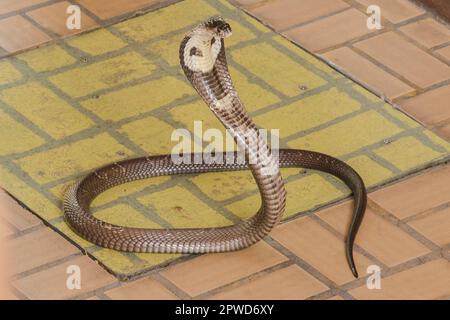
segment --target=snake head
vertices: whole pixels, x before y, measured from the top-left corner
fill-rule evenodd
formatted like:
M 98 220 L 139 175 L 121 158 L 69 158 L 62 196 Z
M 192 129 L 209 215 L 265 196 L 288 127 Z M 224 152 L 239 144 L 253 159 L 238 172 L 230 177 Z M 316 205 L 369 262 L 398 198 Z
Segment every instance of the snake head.
M 223 39 L 231 35 L 232 31 L 230 26 L 222 17 L 212 17 L 197 26 L 185 37 L 181 43 L 179 51 L 180 55 L 180 62 L 183 69 L 191 81 L 191 78 L 188 74 L 192 72 L 197 72 L 206 73 L 212 70 L 219 54 L 223 49 L 224 41 Z
M 224 38 L 229 37 L 232 33 L 231 27 L 230 26 L 222 17 L 218 16 L 219 17 L 212 17 L 206 21 L 204 23 L 205 28 L 207 28 L 215 37 Z

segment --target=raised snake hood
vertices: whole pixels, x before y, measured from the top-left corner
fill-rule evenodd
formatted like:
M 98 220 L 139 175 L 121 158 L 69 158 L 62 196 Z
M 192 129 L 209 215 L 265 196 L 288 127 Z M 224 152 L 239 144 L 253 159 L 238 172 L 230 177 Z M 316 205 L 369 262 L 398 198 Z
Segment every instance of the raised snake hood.
M 208 20 L 200 24 L 189 33 L 182 42 L 180 46 L 180 63 L 184 70 L 188 69 L 189 71 L 206 73 L 212 70 L 223 45 L 222 39 L 230 36 L 232 32 L 230 25 L 221 17 L 213 17 Z

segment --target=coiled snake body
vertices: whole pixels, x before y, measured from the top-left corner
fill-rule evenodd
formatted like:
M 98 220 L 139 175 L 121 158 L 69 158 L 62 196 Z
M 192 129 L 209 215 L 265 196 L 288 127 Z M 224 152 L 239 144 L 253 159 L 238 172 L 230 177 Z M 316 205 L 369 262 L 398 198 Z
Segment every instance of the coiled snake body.
M 171 155 L 150 156 L 118 162 L 99 169 L 89 174 L 66 191 L 64 198 L 64 211 L 65 219 L 76 232 L 88 240 L 100 246 L 122 251 L 137 252 L 192 253 L 220 252 L 243 249 L 257 242 L 268 234 L 279 221 L 284 213 L 286 194 L 279 167 L 301 167 L 323 171 L 341 178 L 352 189 L 355 199 L 355 207 L 346 243 L 346 256 L 353 273 L 357 278 L 357 273 L 353 259 L 353 243 L 366 207 L 366 192 L 364 184 L 359 175 L 350 167 L 343 162 L 327 155 L 310 151 L 287 149 L 279 149 L 279 159 L 275 158 L 244 108 L 234 88 L 228 71 L 223 39 L 231 34 L 231 27 L 221 18 L 212 18 L 193 29 L 183 40 L 180 47 L 180 59 L 183 70 L 188 79 L 211 110 L 229 131 L 239 146 L 245 150 L 246 163 L 227 163 L 224 154 L 224 161 L 216 163 L 188 164 L 173 162 Z M 131 228 L 111 224 L 97 219 L 90 213 L 89 206 L 93 199 L 102 192 L 117 185 L 136 180 L 165 175 L 186 174 L 219 171 L 246 170 L 250 169 L 258 186 L 262 202 L 261 207 L 255 216 L 236 225 L 214 228 L 160 229 Z M 189 157 L 193 160 L 196 155 L 191 153 Z

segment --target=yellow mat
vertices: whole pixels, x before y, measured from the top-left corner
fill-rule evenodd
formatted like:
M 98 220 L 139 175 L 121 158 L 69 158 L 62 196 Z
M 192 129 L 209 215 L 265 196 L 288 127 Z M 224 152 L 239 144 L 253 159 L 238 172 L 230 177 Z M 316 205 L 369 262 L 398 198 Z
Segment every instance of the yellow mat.
M 203 120 L 203 129 L 221 126 L 187 82 L 178 64 L 178 46 L 184 34 L 193 26 L 207 17 L 219 14 L 228 19 L 235 34 L 226 42 L 231 73 L 239 93 L 258 126 L 265 128 L 280 128 L 281 147 L 312 149 L 340 157 L 360 172 L 368 186 L 372 187 L 442 161 L 450 155 L 449 144 L 326 65 L 224 1 L 187 0 L 124 22 L 0 61 L 0 184 L 22 203 L 88 252 L 119 278 L 124 279 L 178 259 L 181 255 L 165 254 L 128 254 L 97 247 L 75 235 L 62 219 L 61 201 L 64 187 L 95 168 L 117 160 L 149 154 L 169 153 L 176 143 L 169 138 L 176 127 L 192 129 L 194 120 Z M 110 222 L 129 226 L 152 227 L 211 227 L 231 224 L 254 214 L 260 202 L 255 183 L 248 172 L 235 173 L 219 173 L 185 177 L 163 177 L 120 186 L 101 195 L 94 203 L 96 216 Z M 283 171 L 288 193 L 286 218 L 348 196 L 349 192 L 342 183 L 327 175 L 295 169 L 287 169 Z

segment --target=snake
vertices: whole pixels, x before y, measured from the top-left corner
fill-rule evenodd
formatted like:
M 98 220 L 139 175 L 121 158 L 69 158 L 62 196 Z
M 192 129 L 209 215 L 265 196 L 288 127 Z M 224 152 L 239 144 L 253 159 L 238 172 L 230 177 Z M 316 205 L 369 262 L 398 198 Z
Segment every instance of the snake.
M 188 32 L 181 42 L 179 50 L 180 63 L 186 77 L 212 112 L 229 132 L 237 145 L 245 154 L 244 161 L 229 161 L 229 153 L 216 153 L 214 159 L 224 160 L 198 163 L 194 161 L 201 153 L 188 153 L 183 155 L 183 159 L 188 161 L 175 161 L 171 154 L 161 155 L 151 155 L 118 161 L 92 171 L 68 187 L 64 194 L 63 207 L 65 220 L 76 233 L 85 239 L 99 246 L 125 252 L 184 253 L 210 253 L 234 251 L 246 248 L 266 237 L 282 218 L 286 207 L 286 190 L 279 168 L 294 167 L 321 171 L 335 176 L 344 182 L 352 191 L 354 198 L 354 208 L 345 244 L 346 259 L 354 276 L 358 277 L 353 255 L 354 241 L 363 218 L 367 202 L 367 194 L 363 180 L 354 169 L 341 160 L 319 152 L 293 149 L 279 149 L 277 154 L 273 151 L 247 112 L 236 91 L 229 72 L 225 50 L 225 39 L 232 34 L 230 25 L 221 17 L 216 16 L 203 21 Z M 115 186 L 137 180 L 160 176 L 194 174 L 239 170 L 250 170 L 260 193 L 261 205 L 255 215 L 231 225 L 205 228 L 166 228 L 156 229 L 121 226 L 98 219 L 90 212 L 90 203 L 101 193 Z M 231 155 L 238 156 L 234 150 Z

